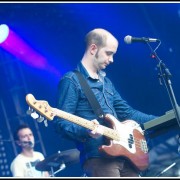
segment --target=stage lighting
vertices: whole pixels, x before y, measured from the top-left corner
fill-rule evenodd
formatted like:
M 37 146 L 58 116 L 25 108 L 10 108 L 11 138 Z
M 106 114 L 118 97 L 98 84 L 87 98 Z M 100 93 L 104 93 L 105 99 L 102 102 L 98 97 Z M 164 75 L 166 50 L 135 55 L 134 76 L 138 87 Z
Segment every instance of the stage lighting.
M 1 26 L 0 24 L 0 43 L 3 43 L 7 38 L 9 34 L 9 28 L 6 24 L 2 24 Z

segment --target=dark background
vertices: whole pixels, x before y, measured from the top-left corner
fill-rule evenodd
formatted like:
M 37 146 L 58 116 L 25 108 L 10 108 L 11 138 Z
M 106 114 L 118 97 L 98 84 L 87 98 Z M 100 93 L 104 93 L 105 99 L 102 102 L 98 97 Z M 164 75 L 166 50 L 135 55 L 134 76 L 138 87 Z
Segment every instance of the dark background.
M 0 160 L 1 172 L 1 176 L 11 176 L 9 169 L 11 162 L 18 150 L 12 139 L 12 133 L 21 121 L 25 121 L 33 128 L 37 142 L 36 150 L 42 151 L 47 157 L 57 152 L 75 148 L 73 142 L 61 138 L 55 133 L 51 122 L 48 122 L 49 127 L 45 127 L 43 123 L 38 123 L 25 113 L 28 108 L 25 98 L 26 94 L 31 93 L 39 100 L 44 100 L 48 102 L 51 107 L 55 107 L 57 87 L 59 80 L 64 73 L 76 67 L 76 65 L 81 59 L 84 52 L 84 38 L 87 32 L 95 28 L 104 28 L 111 32 L 119 41 L 119 47 L 114 59 L 114 63 L 107 68 L 106 72 L 108 76 L 114 83 L 123 98 L 132 106 L 137 109 L 146 113 L 161 116 L 166 112 L 172 109 L 171 103 L 165 85 L 161 85 L 158 76 L 159 70 L 157 67 L 159 61 L 151 58 L 151 52 L 146 43 L 134 43 L 129 45 L 124 43 L 124 36 L 129 35 L 136 37 L 146 37 L 157 38 L 161 40 L 161 44 L 156 52 L 160 58 L 169 69 L 172 75 L 171 80 L 173 89 L 177 102 L 179 102 L 180 96 L 180 69 L 180 52 L 179 48 L 180 42 L 180 3 L 174 3 L 89 3 L 64 3 L 58 2 L 52 3 L 48 2 L 40 3 L 11 3 L 0 3 L 0 24 L 7 24 L 12 31 L 14 32 L 36 52 L 46 59 L 47 65 L 45 68 L 40 68 L 33 65 L 39 61 L 33 57 L 29 63 L 11 53 L 3 48 L 0 48 L 0 97 L 1 101 L 0 114 L 0 129 L 1 151 Z M 179 176 L 179 171 L 178 162 L 179 158 L 177 136 L 180 130 L 165 126 L 161 127 L 166 130 L 166 133 L 161 134 L 151 140 L 153 147 L 150 152 L 150 169 L 142 175 L 145 176 L 154 176 L 175 162 L 175 164 L 161 176 L 169 176 L 174 177 Z M 83 175 L 80 165 L 77 163 L 68 166 L 63 170 L 55 174 L 60 177 L 79 177 Z M 151 43 L 154 50 L 158 43 Z M 20 45 L 16 44 L 13 48 L 16 49 Z

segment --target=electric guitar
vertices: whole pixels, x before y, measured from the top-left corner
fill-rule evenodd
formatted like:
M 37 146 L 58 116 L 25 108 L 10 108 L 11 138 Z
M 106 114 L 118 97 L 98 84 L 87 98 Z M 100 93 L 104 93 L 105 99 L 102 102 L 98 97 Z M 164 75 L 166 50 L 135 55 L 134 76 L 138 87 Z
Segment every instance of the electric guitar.
M 143 131 L 138 123 L 133 120 L 127 120 L 123 122 L 118 121 L 115 117 L 109 114 L 105 114 L 105 119 L 108 123 L 108 127 L 100 125 L 103 130 L 103 134 L 106 138 L 109 144 L 100 146 L 99 150 L 106 155 L 112 157 L 122 156 L 131 162 L 134 166 L 136 168 L 141 171 L 145 170 L 148 166 L 149 162 L 148 150 L 146 141 L 144 135 Z M 26 100 L 27 104 L 34 110 L 44 117 L 49 120 L 53 120 L 54 116 L 65 119 L 71 122 L 84 127 L 90 130 L 94 130 L 97 125 L 90 121 L 72 114 L 63 111 L 56 108 L 50 107 L 47 101 L 36 100 L 32 94 L 26 94 Z

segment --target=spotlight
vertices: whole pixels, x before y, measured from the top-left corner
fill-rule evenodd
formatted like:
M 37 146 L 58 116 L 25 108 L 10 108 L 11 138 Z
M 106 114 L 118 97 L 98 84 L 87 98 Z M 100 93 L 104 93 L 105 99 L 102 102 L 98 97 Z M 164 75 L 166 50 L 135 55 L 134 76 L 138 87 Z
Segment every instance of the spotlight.
M 9 27 L 7 25 L 3 24 L 1 25 L 0 26 L 0 43 L 2 43 L 7 39 L 9 32 Z

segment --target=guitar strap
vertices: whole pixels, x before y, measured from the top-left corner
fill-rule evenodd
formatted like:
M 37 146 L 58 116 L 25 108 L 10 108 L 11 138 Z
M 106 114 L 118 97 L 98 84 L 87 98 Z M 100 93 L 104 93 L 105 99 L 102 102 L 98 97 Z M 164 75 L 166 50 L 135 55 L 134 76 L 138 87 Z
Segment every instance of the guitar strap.
M 84 77 L 79 71 L 75 70 L 74 71 L 78 78 L 82 88 L 85 94 L 88 99 L 88 100 L 92 107 L 94 111 L 97 116 L 98 117 L 102 119 L 104 118 L 104 113 L 100 105 L 91 89 Z

